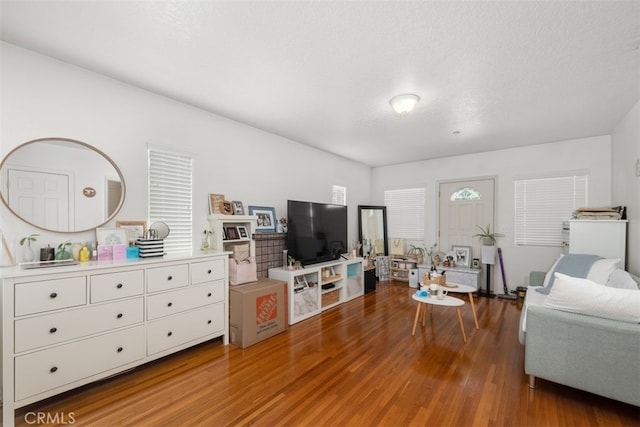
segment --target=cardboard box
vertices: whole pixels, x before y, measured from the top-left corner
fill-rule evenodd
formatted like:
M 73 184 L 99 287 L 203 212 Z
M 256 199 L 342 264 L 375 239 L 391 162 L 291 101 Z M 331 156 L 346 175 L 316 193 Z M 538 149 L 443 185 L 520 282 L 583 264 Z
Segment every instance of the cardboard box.
M 261 279 L 255 282 L 230 288 L 230 342 L 239 347 L 244 348 L 271 337 L 286 330 L 288 317 L 287 288 L 287 283 L 282 281 L 270 279 Z

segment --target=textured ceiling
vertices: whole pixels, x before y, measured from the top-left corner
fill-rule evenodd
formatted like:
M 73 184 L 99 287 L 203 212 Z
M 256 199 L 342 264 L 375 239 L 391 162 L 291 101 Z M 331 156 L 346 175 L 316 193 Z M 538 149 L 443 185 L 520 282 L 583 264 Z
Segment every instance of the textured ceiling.
M 77 65 L 276 134 L 349 158 L 376 166 L 569 139 L 608 134 L 640 97 L 640 1 L 603 1 L 419 2 L 403 1 L 176 1 L 68 1 L 1 1 L 1 40 Z M 405 117 L 394 116 L 387 101 L 393 96 L 408 91 L 422 97 L 415 113 Z

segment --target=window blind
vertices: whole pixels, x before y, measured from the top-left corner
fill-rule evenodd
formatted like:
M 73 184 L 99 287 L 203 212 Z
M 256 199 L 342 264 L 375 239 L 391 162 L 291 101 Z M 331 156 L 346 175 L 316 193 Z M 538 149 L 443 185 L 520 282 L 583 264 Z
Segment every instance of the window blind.
M 347 191 L 346 187 L 335 185 L 333 185 L 332 190 L 332 203 L 335 204 L 342 205 L 346 205 L 346 191 Z
M 164 240 L 165 253 L 191 252 L 192 248 L 192 165 L 193 161 L 190 155 L 179 154 L 150 148 L 148 152 L 148 166 L 149 170 L 148 177 L 148 215 L 150 224 L 156 221 L 166 222 L 170 229 L 169 236 Z
M 515 179 L 515 244 L 525 246 L 563 246 L 563 222 L 570 218 L 576 209 L 587 205 L 588 174 L 567 176 L 521 179 Z
M 388 232 L 390 237 L 424 241 L 425 205 L 425 188 L 410 188 L 408 189 L 385 190 L 384 195 L 384 202 L 387 209 Z

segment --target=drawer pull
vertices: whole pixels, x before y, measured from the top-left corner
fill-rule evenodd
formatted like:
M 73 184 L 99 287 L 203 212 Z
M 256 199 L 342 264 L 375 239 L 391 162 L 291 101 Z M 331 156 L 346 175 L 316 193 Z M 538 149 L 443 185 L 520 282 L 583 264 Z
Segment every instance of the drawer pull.
M 170 275 L 170 276 L 167 277 L 167 280 L 170 281 L 174 278 Z
M 58 296 L 56 292 L 52 292 L 50 295 L 50 299 L 51 297 L 52 299 L 57 297 Z
M 170 302 L 166 305 L 169 307 L 171 307 L 173 305 L 172 302 Z
M 212 272 L 212 271 L 210 268 L 207 272 L 207 274 L 211 274 Z
M 212 295 L 212 293 L 210 292 L 206 295 L 209 297 L 213 296 Z
M 123 317 L 123 314 L 122 313 L 118 313 L 117 316 L 118 320 L 119 319 Z
M 116 287 L 117 289 L 121 289 L 123 286 L 123 284 L 122 283 L 118 283 Z
M 208 320 L 207 323 L 207 324 L 211 324 L 212 322 L 212 320 Z
M 171 331 L 167 333 L 167 336 L 170 336 L 168 337 L 172 336 L 172 332 Z
M 118 347 L 117 350 L 118 354 L 119 353 L 123 351 L 123 347 Z
M 57 332 L 57 328 L 55 327 L 51 327 L 53 328 L 50 328 L 49 332 L 52 334 L 56 332 Z
M 59 369 L 55 366 L 50 368 L 50 373 L 54 373 Z

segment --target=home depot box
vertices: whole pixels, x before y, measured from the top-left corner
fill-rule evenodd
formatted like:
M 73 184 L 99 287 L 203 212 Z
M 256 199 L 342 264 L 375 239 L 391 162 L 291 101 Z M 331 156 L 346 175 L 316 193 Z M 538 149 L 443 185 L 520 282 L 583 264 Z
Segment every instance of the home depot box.
M 229 292 L 230 298 L 230 341 L 241 348 L 245 348 L 286 330 L 288 317 L 287 310 L 287 282 L 270 279 L 261 279 L 251 283 L 232 287 Z

